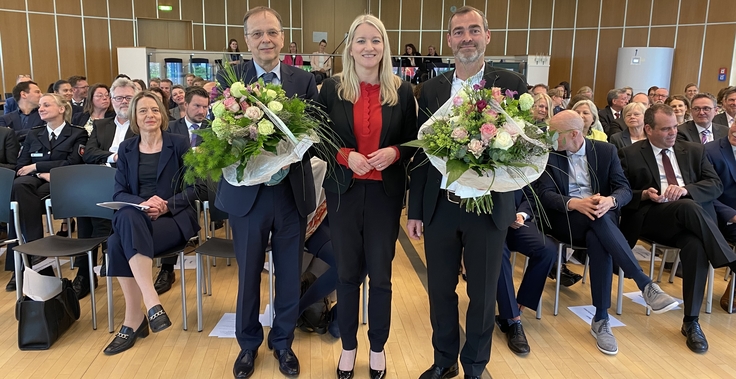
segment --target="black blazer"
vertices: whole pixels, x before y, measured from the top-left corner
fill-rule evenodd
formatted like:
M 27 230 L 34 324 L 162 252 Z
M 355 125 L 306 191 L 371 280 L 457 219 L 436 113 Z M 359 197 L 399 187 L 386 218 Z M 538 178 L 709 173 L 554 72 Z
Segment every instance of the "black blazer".
M 185 137 L 189 140 L 190 138 L 188 127 L 186 123 L 185 118 L 179 118 L 181 119 L 174 120 L 169 122 L 169 126 L 167 131 L 171 133 L 181 135 Z M 200 129 L 206 128 L 210 127 L 210 123 L 207 119 L 200 124 Z M 197 140 L 197 145 L 202 142 L 199 137 Z
M 613 110 L 609 105 L 604 108 L 599 110 L 598 115 L 601 124 L 605 133 L 609 136 L 615 133 L 610 131 L 611 126 L 617 119 L 615 118 Z
M 0 167 L 15 170 L 20 146 L 15 133 L 12 129 L 5 127 L 0 127 Z
M 93 129 L 85 148 L 83 159 L 86 164 L 103 164 L 107 162 L 107 158 L 113 154 L 109 150 L 113 142 L 115 136 L 116 128 L 114 117 L 97 120 L 93 121 Z M 124 138 L 126 140 L 136 136 L 129 127 Z
M 723 113 L 717 114 L 712 121 L 714 124 L 718 124 L 723 125 L 728 127 L 730 126 L 728 122 L 727 114 L 725 112 Z
M 619 155 L 624 172 L 630 183 L 633 193 L 633 199 L 622 210 L 621 230 L 631 246 L 635 244 L 647 213 L 655 203 L 649 200 L 642 201 L 641 196 L 643 189 L 654 188 L 661 193 L 660 175 L 652 146 L 648 140 L 637 142 L 626 148 L 619 150 Z M 677 141 L 674 146 L 674 151 L 688 195 L 686 197 L 700 204 L 706 212 L 716 221 L 716 216 L 713 203 L 722 193 L 723 185 L 713 167 L 706 157 L 704 145 L 697 143 Z
M 291 165 L 287 176 L 293 191 L 296 205 L 300 216 L 305 217 L 316 209 L 316 197 L 312 172 L 308 154 L 305 154 L 301 162 L 296 162 Z M 220 209 L 236 216 L 243 217 L 249 213 L 257 197 L 261 185 L 251 186 L 234 186 L 221 179 L 218 188 L 216 198 L 216 206 Z M 313 75 L 295 67 L 281 64 L 281 84 L 288 97 L 298 96 L 308 100 L 316 100 L 318 93 Z M 234 66 L 235 73 L 246 83 L 257 81 L 255 65 L 251 60 Z M 224 88 L 229 85 L 222 75 L 218 75 L 218 82 Z
M 410 193 L 408 205 L 408 219 L 421 220 L 426 224 L 431 223 L 440 194 L 441 173 L 429 163 L 423 149 L 419 149 L 410 167 Z M 420 127 L 450 98 L 454 69 L 437 76 L 424 83 L 419 99 L 418 127 Z M 521 75 L 511 71 L 493 67 L 486 62 L 483 76 L 486 88 L 498 87 L 515 91 L 519 94 L 527 93 L 526 83 Z M 500 192 L 491 192 L 494 205 L 492 215 L 493 221 L 498 229 L 506 229 L 515 219 L 514 192 L 498 193 Z
M 734 156 L 733 146 L 729 142 L 728 138 L 726 137 L 704 144 L 706 155 L 713 166 L 721 181 L 723 186 L 723 192 L 714 202 L 714 206 L 718 219 L 719 226 L 724 227 L 736 214 L 736 160 Z
M 87 144 L 88 136 L 86 129 L 66 124 L 62 129 L 59 135 L 52 146 L 49 138 L 49 134 L 46 125 L 38 126 L 29 131 L 26 138 L 23 143 L 23 147 L 20 155 L 17 161 L 16 170 L 27 165 L 36 164 L 36 171 L 39 173 L 47 173 L 53 168 L 63 166 L 83 163 L 81 152 L 81 146 Z
M 72 120 L 72 125 L 77 125 L 83 127 L 87 124 L 91 116 L 88 112 L 82 112 L 80 113 L 73 113 Z M 116 116 L 116 113 L 111 110 L 105 113 L 104 118 L 105 119 Z
M 416 114 L 416 105 L 411 86 L 408 82 L 403 82 L 398 89 L 399 101 L 395 106 L 382 105 L 382 127 L 379 148 L 394 146 L 399 150 L 399 159 L 393 164 L 381 171 L 384 188 L 387 195 L 391 196 L 404 195 L 406 188 L 406 166 L 415 152 L 415 148 L 401 146 L 401 144 L 415 139 L 417 135 Z M 332 77 L 324 81 L 320 92 L 318 101 L 324 108 L 330 119 L 330 126 L 340 140 L 335 142 L 342 148 L 352 148 L 357 150 L 357 144 L 354 132 L 353 106 L 351 102 L 339 99 L 337 93 L 338 78 Z M 334 173 L 326 177 L 323 186 L 327 191 L 342 194 L 353 184 L 353 173 L 351 169 L 335 163 L 331 169 Z M 332 163 L 335 159 L 325 159 Z
M 685 141 L 690 142 L 701 143 L 701 137 L 697 129 L 695 122 L 691 120 L 684 123 L 678 126 L 677 139 L 679 141 Z M 713 120 L 711 130 L 713 134 L 713 141 L 726 137 L 728 134 L 728 127 L 717 123 Z
M 21 120 L 20 113 L 20 109 L 6 114 L 0 117 L 0 126 L 5 126 L 14 130 L 20 143 L 23 143 L 29 131 L 33 128 L 41 125 L 45 125 L 45 121 L 41 120 L 37 107 L 27 116 L 27 121 L 24 126 Z
M 190 148 L 188 139 L 168 133 L 162 133 L 163 142 L 157 172 L 157 184 L 156 195 L 167 201 L 168 208 L 184 238 L 187 240 L 196 234 L 199 229 L 196 211 L 192 205 L 196 198 L 196 191 L 193 185 L 183 186 L 183 171 L 185 167 L 183 161 L 183 156 Z M 117 168 L 115 179 L 114 200 L 139 204 L 149 199 L 140 198 L 138 180 L 140 135 L 121 142 L 118 154 Z
M 630 132 L 627 126 L 627 128 L 610 136 L 609 142 L 617 147 L 617 149 L 621 149 L 628 146 L 632 144 Z

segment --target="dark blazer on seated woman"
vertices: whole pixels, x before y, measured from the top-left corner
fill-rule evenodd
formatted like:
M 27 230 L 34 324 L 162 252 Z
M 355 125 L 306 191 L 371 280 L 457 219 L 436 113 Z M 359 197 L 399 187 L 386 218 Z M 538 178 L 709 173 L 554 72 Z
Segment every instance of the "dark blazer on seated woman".
M 407 175 L 406 166 L 416 149 L 400 145 L 417 138 L 416 113 L 416 104 L 410 83 L 404 81 L 398 89 L 399 101 L 395 106 L 382 105 L 382 127 L 378 149 L 393 146 L 398 150 L 397 160 L 387 168 L 380 172 L 385 192 L 390 196 L 402 195 L 406 190 L 407 182 Z M 337 86 L 340 77 L 333 77 L 324 81 L 319 96 L 318 101 L 325 109 L 331 120 L 331 129 L 341 138 L 341 153 L 346 154 L 350 151 L 357 150 L 357 144 L 354 129 L 354 107 L 351 102 L 339 99 L 337 93 Z M 342 194 L 351 186 L 354 180 L 352 170 L 344 164 L 338 164 L 334 169 L 334 174 L 326 177 L 323 186 L 327 191 Z M 337 159 L 340 160 L 340 152 Z
M 84 128 L 91 116 L 88 112 L 82 112 L 73 114 L 71 123 L 80 127 Z M 112 110 L 105 112 L 104 118 L 108 118 L 116 116 L 116 113 Z
M 183 136 L 162 132 L 163 142 L 157 172 L 157 180 L 156 195 L 167 201 L 169 212 L 161 217 L 169 216 L 173 218 L 185 240 L 194 236 L 199 230 L 196 212 L 192 204 L 196 198 L 194 185 L 183 186 L 183 157 L 190 147 L 189 140 Z M 148 200 L 139 196 L 139 151 L 140 135 L 121 142 L 118 153 L 117 170 L 115 178 L 115 189 L 113 197 L 114 201 L 122 201 L 138 204 Z
M 628 146 L 632 145 L 630 130 L 627 128 L 622 131 L 612 134 L 609 138 L 609 143 L 615 145 L 619 150 Z

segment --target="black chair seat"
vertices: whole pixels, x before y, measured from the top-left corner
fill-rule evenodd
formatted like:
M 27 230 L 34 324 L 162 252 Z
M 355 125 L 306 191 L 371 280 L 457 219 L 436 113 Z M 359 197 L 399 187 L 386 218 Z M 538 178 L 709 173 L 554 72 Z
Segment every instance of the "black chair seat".
M 235 258 L 233 241 L 228 239 L 216 238 L 216 237 L 208 240 L 204 243 L 197 247 L 195 250 L 196 253 L 219 258 Z
M 46 257 L 67 257 L 77 255 L 84 254 L 93 249 L 105 241 L 108 237 L 103 237 L 84 239 L 71 238 L 58 236 L 54 235 L 16 246 L 14 250 L 24 254 Z

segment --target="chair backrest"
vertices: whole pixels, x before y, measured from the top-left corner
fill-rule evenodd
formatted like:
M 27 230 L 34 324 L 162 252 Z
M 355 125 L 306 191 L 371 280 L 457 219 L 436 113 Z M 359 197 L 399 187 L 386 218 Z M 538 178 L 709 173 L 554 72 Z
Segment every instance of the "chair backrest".
M 53 217 L 57 219 L 76 217 L 93 217 L 111 219 L 113 214 L 112 210 L 95 205 L 96 203 L 113 201 L 115 168 L 98 165 L 72 165 L 55 168 L 50 171 L 50 195 L 52 203 Z
M 10 210 L 11 194 L 13 186 L 14 179 L 16 174 L 15 171 L 5 168 L 0 168 L 0 222 L 9 223 L 11 215 Z

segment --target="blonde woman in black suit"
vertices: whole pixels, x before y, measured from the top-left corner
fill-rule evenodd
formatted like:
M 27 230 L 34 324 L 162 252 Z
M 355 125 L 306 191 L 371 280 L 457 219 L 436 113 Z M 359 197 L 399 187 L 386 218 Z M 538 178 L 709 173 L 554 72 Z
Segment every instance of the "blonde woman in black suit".
M 369 306 L 370 378 L 383 378 L 387 372 L 384 346 L 389 335 L 391 307 L 391 274 L 403 197 L 406 190 L 406 166 L 415 149 L 400 146 L 417 137 L 416 105 L 410 84 L 392 74 L 389 43 L 385 28 L 381 21 L 372 15 L 361 15 L 352 23 L 343 55 L 344 71 L 324 82 L 319 99 L 331 119 L 331 126 L 335 134 L 340 137 L 335 174 L 325 180 L 326 197 L 338 272 L 338 321 L 343 348 L 337 370 L 337 378 L 353 378 L 357 346 L 358 310 L 362 271 L 367 270 L 370 280 L 370 301 Z

